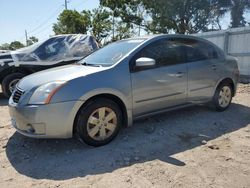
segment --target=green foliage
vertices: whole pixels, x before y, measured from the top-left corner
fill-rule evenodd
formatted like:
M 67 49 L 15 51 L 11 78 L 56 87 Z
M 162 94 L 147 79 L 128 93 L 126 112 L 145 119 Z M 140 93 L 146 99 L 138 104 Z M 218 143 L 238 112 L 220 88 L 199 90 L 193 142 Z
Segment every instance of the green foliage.
M 118 0 L 120 1 L 114 0 L 100 0 L 100 5 L 110 9 L 112 13 L 112 16 L 117 19 L 115 19 L 116 23 L 120 23 L 122 22 L 127 25 L 125 26 L 121 26 L 120 24 L 116 30 L 120 32 L 124 31 L 125 33 L 129 29 L 133 32 L 128 36 L 131 36 L 135 34 L 133 30 L 137 27 L 139 30 L 139 35 L 140 33 L 140 27 L 144 27 L 144 23 L 145 19 L 142 14 L 146 12 L 145 11 L 144 6 L 141 0 Z M 119 34 L 121 36 L 115 36 L 112 38 L 118 38 L 122 37 L 122 33 L 121 35 Z M 124 36 L 128 35 L 128 32 L 126 35 L 124 32 Z M 113 26 L 115 25 L 114 23 Z
M 96 39 L 98 43 L 102 42 L 105 39 L 110 35 L 111 27 L 112 29 L 111 13 L 104 9 L 102 8 L 104 7 L 100 7 L 98 8 L 93 10 L 91 13 L 89 12 L 91 19 L 91 33 Z
M 221 18 L 226 12 L 230 12 L 231 16 L 231 27 L 233 28 L 238 27 L 242 27 L 246 25 L 246 22 L 244 16 L 244 12 L 250 9 L 250 0 L 213 0 L 213 3 L 217 5 L 218 6 L 214 9 L 217 10 L 217 16 L 219 16 Z
M 10 48 L 9 49 L 10 44 L 6 43 L 5 43 L 0 46 L 0 50 L 9 50 Z
M 11 42 L 9 46 L 9 50 L 14 50 L 24 47 L 24 43 L 23 45 L 20 41 L 14 41 L 12 42 Z
M 136 27 L 142 28 L 150 33 L 167 33 L 172 32 L 184 34 L 217 29 L 221 29 L 220 22 L 226 12 L 231 12 L 231 23 L 232 27 L 246 26 L 246 22 L 243 16 L 244 12 L 250 8 L 250 0 L 159 0 L 155 1 L 149 0 L 100 0 L 100 4 L 112 10 L 115 17 L 119 18 L 125 23 L 130 25 L 130 30 Z
M 212 17 L 211 10 L 212 5 L 211 0 L 158 0 L 157 3 L 149 0 L 143 0 L 145 6 L 150 14 L 152 18 L 152 22 L 148 26 L 148 30 L 154 33 L 167 33 L 171 31 L 182 34 L 189 33 L 195 33 L 201 31 L 207 31 L 211 22 Z
M 231 3 L 231 27 L 241 27 L 246 25 L 246 22 L 244 16 L 243 17 L 244 11 L 245 11 L 250 9 L 250 0 L 232 0 Z
M 11 44 L 5 43 L 0 46 L 0 50 L 16 50 L 20 48 L 24 47 L 24 43 L 23 45 L 20 41 L 12 41 L 14 42 L 9 43 Z
M 55 33 L 56 34 L 64 34 L 77 33 L 81 33 L 86 34 L 88 29 L 90 25 L 90 15 L 85 13 L 85 12 L 82 14 L 78 12 L 75 10 L 64 10 L 59 16 L 57 20 L 59 21 L 57 23 L 53 25 L 53 30 Z
M 155 1 L 149 0 L 100 0 L 100 4 L 108 8 L 113 11 L 113 15 L 120 20 L 127 24 L 131 31 L 135 28 L 139 28 L 139 35 L 141 27 L 149 33 L 167 33 L 172 32 L 185 34 L 186 33 L 193 33 L 201 31 L 208 31 L 211 23 L 214 22 L 214 14 L 212 14 L 212 10 L 213 6 L 212 0 L 159 0 Z
M 115 25 L 115 33 L 114 38 L 113 36 L 111 40 L 112 42 L 115 41 L 120 40 L 122 39 L 129 38 L 134 35 L 134 33 L 130 28 L 129 24 L 126 24 L 121 21 L 119 23 L 118 21 Z
M 100 0 L 100 4 L 103 6 L 110 8 L 112 11 L 114 16 L 117 17 L 121 18 L 122 21 L 126 23 L 133 23 L 138 25 L 142 23 L 143 20 L 138 13 L 142 5 L 142 1 L 140 0 L 118 0 L 120 1 L 114 0 Z
M 27 46 L 29 46 L 37 42 L 38 42 L 38 38 L 37 38 L 33 36 L 29 37 L 29 39 L 27 41 Z
M 17 50 L 17 49 L 25 47 L 26 46 L 19 41 L 14 41 L 12 42 L 9 44 L 10 43 L 5 43 L 0 46 L 0 50 Z M 38 42 L 38 39 L 36 37 L 32 36 L 31 37 L 30 36 L 28 40 L 27 43 L 28 41 L 28 46 L 34 44 L 32 43 Z
M 65 10 L 59 15 L 57 23 L 54 24 L 53 29 L 56 34 L 79 33 L 89 33 L 95 37 L 99 43 L 106 43 L 110 41 L 114 41 L 141 34 L 141 30 L 143 30 L 150 34 L 165 33 L 175 33 L 188 34 L 221 29 L 221 20 L 227 12 L 231 13 L 231 27 L 237 27 L 247 25 L 243 15 L 245 11 L 250 9 L 250 0 L 159 0 L 155 1 L 149 0 L 100 0 L 100 6 L 92 11 L 83 11 L 80 13 L 75 10 Z

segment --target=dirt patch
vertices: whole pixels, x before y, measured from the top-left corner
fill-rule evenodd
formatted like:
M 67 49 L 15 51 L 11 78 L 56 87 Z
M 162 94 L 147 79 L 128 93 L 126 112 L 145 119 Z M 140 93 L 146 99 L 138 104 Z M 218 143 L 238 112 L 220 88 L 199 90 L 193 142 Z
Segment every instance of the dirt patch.
M 62 140 L 42 140 L 27 138 L 20 135 L 10 126 L 7 104 L 7 100 L 0 95 L 0 187 L 7 187 L 130 187 L 250 187 L 250 85 L 240 85 L 237 94 L 228 110 L 220 113 L 203 106 L 192 107 L 156 116 L 135 122 L 133 127 L 123 129 L 117 138 L 107 146 L 95 148 L 84 145 L 74 139 Z

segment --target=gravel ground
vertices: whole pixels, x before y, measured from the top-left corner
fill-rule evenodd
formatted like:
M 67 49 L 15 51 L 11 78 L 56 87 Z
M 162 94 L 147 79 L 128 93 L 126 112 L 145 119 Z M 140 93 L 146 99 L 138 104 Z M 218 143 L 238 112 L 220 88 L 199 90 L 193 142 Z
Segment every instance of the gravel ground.
M 10 125 L 7 102 L 1 95 L 0 98 L 0 187 L 93 187 L 183 187 L 187 188 L 202 187 L 250 187 L 250 85 L 240 85 L 237 94 L 228 110 L 220 113 L 203 106 L 192 107 L 156 116 L 135 122 L 133 127 L 123 129 L 117 138 L 111 144 L 98 148 L 89 147 L 73 139 L 63 140 L 38 140 L 24 137 L 17 133 Z

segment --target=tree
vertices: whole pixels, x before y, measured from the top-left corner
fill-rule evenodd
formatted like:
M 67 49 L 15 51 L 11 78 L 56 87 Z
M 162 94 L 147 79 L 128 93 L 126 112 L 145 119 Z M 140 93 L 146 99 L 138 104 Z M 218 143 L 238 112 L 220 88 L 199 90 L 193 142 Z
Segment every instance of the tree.
M 246 23 L 245 19 L 243 15 L 245 10 L 248 9 L 250 9 L 250 0 L 232 0 L 231 3 L 231 26 L 232 28 L 237 27 L 241 27 L 246 25 Z
M 21 48 L 25 47 L 23 46 L 25 45 L 18 41 L 14 41 L 12 42 L 11 42 L 9 46 L 9 50 L 15 50 Z
M 121 22 L 121 21 L 127 25 L 121 29 L 121 27 L 119 27 L 120 32 L 127 30 L 127 29 L 134 30 L 137 25 L 138 31 L 139 36 L 140 34 L 140 30 L 144 23 L 144 18 L 143 13 L 145 13 L 144 5 L 143 4 L 141 0 L 118 0 L 120 1 L 114 0 L 100 0 L 100 4 L 105 7 L 107 7 L 112 11 L 113 23 L 112 22 L 113 28 L 113 36 L 115 33 L 115 26 L 116 22 Z
M 201 31 L 205 31 L 209 30 L 210 23 L 213 22 L 213 14 L 211 14 L 212 4 L 212 0 L 158 0 L 157 2 L 149 0 L 143 0 L 144 5 L 151 16 L 152 22 L 148 26 L 148 30 L 154 33 L 167 33 L 171 31 L 182 34 L 189 33 L 195 33 Z
M 38 42 L 38 38 L 37 38 L 33 36 L 29 37 L 29 39 L 27 41 L 27 46 L 31 45 L 37 42 Z
M 6 43 L 5 43 L 0 46 L 0 50 L 9 50 L 10 48 L 10 44 Z
M 167 33 L 172 32 L 184 34 L 189 33 L 195 33 L 201 31 L 207 31 L 212 29 L 210 24 L 218 23 L 222 15 L 221 7 L 215 6 L 214 1 L 224 1 L 222 0 L 160 0 L 156 1 L 148 0 L 100 0 L 101 5 L 109 8 L 113 12 L 113 16 L 118 19 L 114 20 L 117 22 L 122 21 L 127 24 L 131 31 L 132 31 L 138 28 L 138 34 L 140 35 L 141 28 L 145 30 L 149 33 Z M 217 8 L 217 12 L 213 9 Z M 115 22 L 113 26 L 114 29 Z
M 222 29 L 221 24 L 221 20 L 229 10 L 230 2 L 231 1 L 225 0 L 212 0 L 211 14 L 212 14 L 214 19 L 213 20 L 211 24 L 212 24 L 212 28 L 215 30 L 220 30 Z
M 90 14 L 89 16 L 91 17 L 91 27 L 90 31 L 92 35 L 96 38 L 97 42 L 100 43 L 106 38 L 110 35 L 111 28 L 112 22 L 110 16 L 111 18 L 111 13 L 103 8 L 104 7 L 100 7 L 96 9 L 95 9 L 90 13 L 90 12 L 86 14 Z
M 113 42 L 119 40 L 126 39 L 124 38 L 129 38 L 134 35 L 134 32 L 130 29 L 130 25 L 125 23 L 121 21 L 119 23 L 118 21 L 115 25 L 115 30 L 114 37 L 112 37 L 111 41 Z
M 53 25 L 53 30 L 55 33 L 56 34 L 60 34 L 81 33 L 86 34 L 88 29 L 90 25 L 90 19 L 89 14 L 82 14 L 78 12 L 75 10 L 64 10 L 59 16 L 57 20 L 59 21 L 57 23 Z
M 244 12 L 250 9 L 250 0 L 213 0 L 216 5 L 217 3 L 217 10 L 220 10 L 217 15 L 221 18 L 226 12 L 230 12 L 231 16 L 231 26 L 232 28 L 245 26 L 246 25 L 246 21 L 244 17 Z

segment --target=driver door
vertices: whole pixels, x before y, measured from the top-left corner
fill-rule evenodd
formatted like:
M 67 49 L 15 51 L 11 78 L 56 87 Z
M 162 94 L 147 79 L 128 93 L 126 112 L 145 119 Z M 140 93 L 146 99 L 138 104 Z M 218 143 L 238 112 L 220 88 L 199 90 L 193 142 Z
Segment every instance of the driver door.
M 187 65 L 185 62 L 184 56 L 181 44 L 178 44 L 178 41 L 170 41 L 166 39 L 154 42 L 150 44 L 140 51 L 131 61 L 133 69 L 131 74 L 132 82 L 133 106 L 133 116 L 139 116 L 148 113 L 150 113 L 186 103 L 187 97 Z M 156 62 L 155 66 L 151 67 L 136 68 L 135 63 L 136 59 L 140 58 L 145 57 L 150 58 L 155 60 Z

